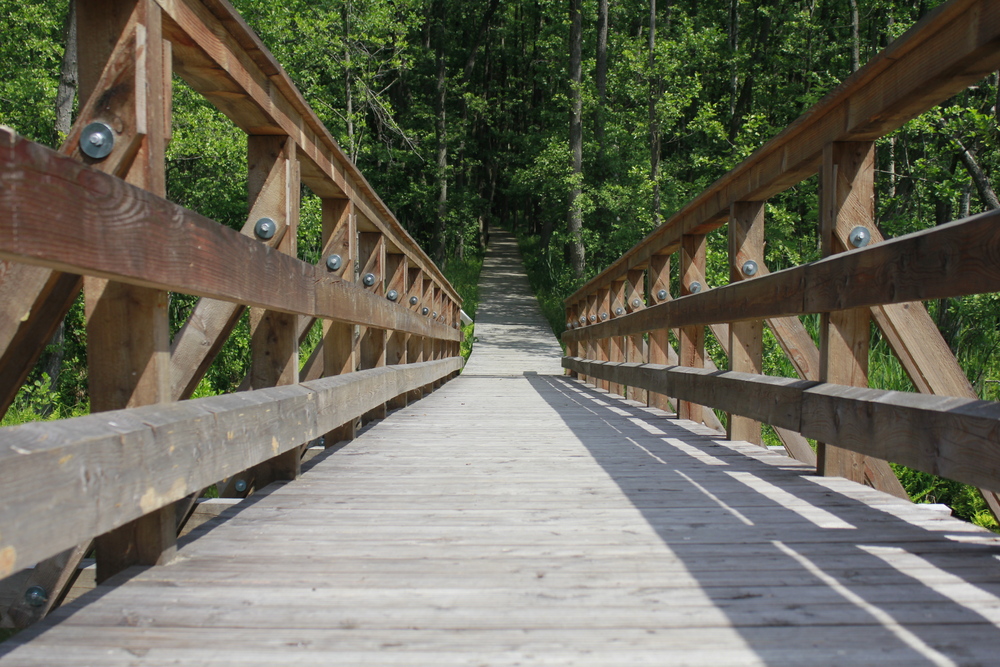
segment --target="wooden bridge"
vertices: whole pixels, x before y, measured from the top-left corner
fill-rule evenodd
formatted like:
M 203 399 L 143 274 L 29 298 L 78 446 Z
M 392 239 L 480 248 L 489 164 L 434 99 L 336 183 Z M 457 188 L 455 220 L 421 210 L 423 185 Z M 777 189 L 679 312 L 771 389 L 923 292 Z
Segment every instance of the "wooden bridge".
M 86 299 L 92 415 L 0 429 L 0 583 L 13 593 L 3 619 L 28 628 L 0 645 L 0 665 L 322 664 L 501 665 L 990 665 L 1000 656 L 1000 544 L 994 534 L 951 517 L 945 507 L 910 504 L 885 460 L 978 485 L 997 511 L 999 406 L 978 400 L 920 301 L 1000 290 L 1000 230 L 994 213 L 883 241 L 873 220 L 873 140 L 1000 67 L 1000 4 L 959 0 L 943 5 L 805 115 L 568 299 L 565 357 L 536 309 L 511 236 L 495 234 L 484 268 L 474 354 L 459 377 L 460 298 L 339 149 L 266 49 L 224 0 L 79 0 L 79 20 L 96 38 L 81 46 L 81 117 L 60 153 L 0 131 L 0 398 L 5 409 L 82 285 Z M 162 199 L 172 72 L 213 102 L 248 134 L 249 214 L 242 235 Z M 826 259 L 770 274 L 763 260 L 765 200 L 817 172 L 821 183 L 820 239 Z M 188 400 L 215 354 L 247 308 L 253 333 L 252 369 L 240 393 Z M 877 322 L 920 394 L 867 388 L 869 321 Z M 300 185 L 323 201 L 323 254 L 316 267 L 294 257 Z M 706 236 L 725 224 L 729 233 L 731 284 L 708 288 Z M 766 323 L 801 377 L 763 376 L 760 340 Z M 166 291 L 202 297 L 171 342 Z M 96 554 L 96 589 L 57 607 L 92 552 Z M 707 328 L 730 354 L 730 370 L 713 370 L 703 351 Z M 227 509 L 192 530 L 188 520 L 209 512 L 199 496 L 215 484 Z M 298 344 L 314 325 L 323 329 L 322 344 L 300 365 Z M 761 422 L 775 426 L 786 451 L 761 447 Z M 806 333 L 799 315 L 820 313 L 820 346 Z M 710 407 L 726 412 L 727 434 Z

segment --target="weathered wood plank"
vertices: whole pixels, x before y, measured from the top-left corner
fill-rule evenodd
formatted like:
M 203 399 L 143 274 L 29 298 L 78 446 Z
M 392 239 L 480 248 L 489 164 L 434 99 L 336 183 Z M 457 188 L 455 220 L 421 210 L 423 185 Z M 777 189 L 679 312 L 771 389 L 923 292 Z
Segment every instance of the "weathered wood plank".
M 731 208 L 729 227 L 729 246 L 730 282 L 736 282 L 756 276 L 746 276 L 743 268 L 747 262 L 764 254 L 764 202 L 734 202 Z M 728 336 L 729 370 L 760 375 L 763 371 L 763 324 L 761 320 L 733 322 L 729 327 Z M 731 440 L 741 440 L 761 445 L 761 424 L 736 414 L 730 414 L 727 421 L 727 437 Z

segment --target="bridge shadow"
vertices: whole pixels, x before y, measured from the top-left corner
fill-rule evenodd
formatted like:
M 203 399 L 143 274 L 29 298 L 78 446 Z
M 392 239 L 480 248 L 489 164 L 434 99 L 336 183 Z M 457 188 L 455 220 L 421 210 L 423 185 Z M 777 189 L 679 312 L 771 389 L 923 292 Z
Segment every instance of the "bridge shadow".
M 686 569 L 691 582 L 717 611 L 721 635 L 735 632 L 765 665 L 814 664 L 817 656 L 828 656 L 821 664 L 996 665 L 1000 651 L 1000 544 L 961 542 L 983 536 L 974 527 L 945 519 L 930 508 L 913 508 L 867 488 L 874 507 L 837 490 L 850 482 L 815 477 L 811 469 L 760 448 L 766 463 L 744 454 L 707 430 L 695 434 L 661 413 L 562 376 L 526 375 L 526 379 L 575 434 Z M 679 593 L 673 588 L 661 591 L 663 605 Z

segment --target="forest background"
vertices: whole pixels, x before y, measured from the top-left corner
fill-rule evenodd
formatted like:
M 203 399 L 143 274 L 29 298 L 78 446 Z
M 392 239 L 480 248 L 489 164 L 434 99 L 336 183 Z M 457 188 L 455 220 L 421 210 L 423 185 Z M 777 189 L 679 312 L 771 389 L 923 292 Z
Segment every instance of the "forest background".
M 474 315 L 477 279 L 489 227 L 500 226 L 517 231 L 536 293 L 557 334 L 563 329 L 562 299 L 792 121 L 939 3 L 934 0 L 434 0 L 231 0 L 294 80 L 323 122 L 415 239 L 441 264 Z M 1000 206 L 990 180 L 1000 165 L 998 80 L 996 73 L 877 142 L 877 223 L 886 236 L 896 236 Z M 57 147 L 68 131 L 75 111 L 75 57 L 72 3 L 65 0 L 0 0 L 0 122 L 41 143 Z M 167 153 L 168 198 L 236 229 L 246 221 L 246 136 L 177 78 L 173 105 L 173 137 Z M 86 342 L 81 304 L 76 304 L 2 424 L 75 415 L 87 412 Z M 928 308 L 981 398 L 996 400 L 1000 389 L 1000 302 L 995 294 L 928 303 Z M 817 259 L 817 185 L 815 177 L 768 201 L 766 261 L 772 271 Z M 897 467 L 897 473 L 915 501 L 948 503 L 957 514 L 987 526 L 995 523 L 979 494 L 970 487 Z M 195 396 L 233 391 L 243 378 L 249 361 L 249 337 L 245 322 L 230 339 Z M 871 386 L 888 389 L 914 389 L 876 330 L 872 329 Z M 299 251 L 305 261 L 319 258 L 320 200 L 304 191 Z M 719 286 L 728 282 L 725 235 L 710 236 L 708 283 Z M 795 375 L 773 338 L 765 336 L 765 373 Z M 171 296 L 172 323 L 179 328 L 194 300 L 183 295 Z M 710 335 L 709 351 L 721 368 L 727 360 Z M 816 320 L 803 318 L 815 335 Z

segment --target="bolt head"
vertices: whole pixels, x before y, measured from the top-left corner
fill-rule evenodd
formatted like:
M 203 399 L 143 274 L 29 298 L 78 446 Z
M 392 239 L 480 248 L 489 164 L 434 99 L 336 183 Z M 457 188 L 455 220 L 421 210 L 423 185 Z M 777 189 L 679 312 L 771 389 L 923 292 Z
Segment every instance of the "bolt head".
M 640 299 L 637 298 L 633 299 L 632 304 L 631 304 L 634 309 L 638 309 L 641 305 L 641 303 Z
M 859 248 L 867 246 L 871 240 L 871 234 L 869 230 L 862 226 L 855 226 L 849 234 L 849 239 L 851 243 L 855 248 Z
M 115 140 L 115 134 L 111 127 L 105 123 L 101 122 L 92 122 L 82 130 L 79 147 L 83 154 L 93 159 L 102 159 L 108 156 L 113 149 Z
M 48 600 L 48 596 L 46 591 L 42 586 L 34 585 L 26 589 L 24 597 L 27 604 L 32 607 L 42 607 Z
M 363 284 L 369 287 L 374 285 L 376 281 L 376 276 L 372 273 L 366 273 L 363 278 Z
M 623 315 L 624 311 L 623 307 L 618 307 L 615 309 L 615 313 L 618 317 L 619 316 Z
M 591 314 L 590 317 L 590 321 L 593 323 L 597 321 L 597 316 L 593 314 Z
M 600 315 L 601 320 L 603 321 L 608 319 L 608 313 L 606 312 L 602 312 Z
M 581 325 L 586 323 L 587 318 L 584 316 L 580 316 L 579 321 Z
M 665 301 L 667 298 L 668 294 L 666 290 L 662 289 L 657 292 L 657 299 L 660 301 Z
M 428 307 L 423 307 L 421 311 L 424 316 L 428 315 L 429 313 L 430 312 Z
M 702 289 L 702 285 L 696 281 L 692 281 L 688 287 L 690 293 L 695 294 L 699 293 Z
M 743 264 L 742 269 L 742 273 L 748 277 L 754 276 L 758 271 L 758 266 L 756 262 L 752 260 L 749 260 Z
M 241 493 L 247 490 L 247 480 L 240 479 L 235 482 L 235 490 Z
M 272 219 L 268 217 L 262 217 L 255 223 L 254 232 L 257 237 L 263 240 L 268 240 L 274 237 L 277 229 L 277 223 Z
M 433 319 L 437 319 L 438 318 L 438 314 L 436 311 L 432 313 L 432 317 Z
M 395 290 L 390 290 L 387 294 L 387 299 L 393 302 L 397 301 L 398 297 L 398 292 Z
M 327 257 L 326 264 L 328 269 L 332 271 L 336 271 L 340 269 L 343 263 L 340 254 L 332 254 Z
M 411 296 L 409 300 L 410 305 L 413 306 L 417 305 L 418 301 L 418 297 L 415 296 Z

